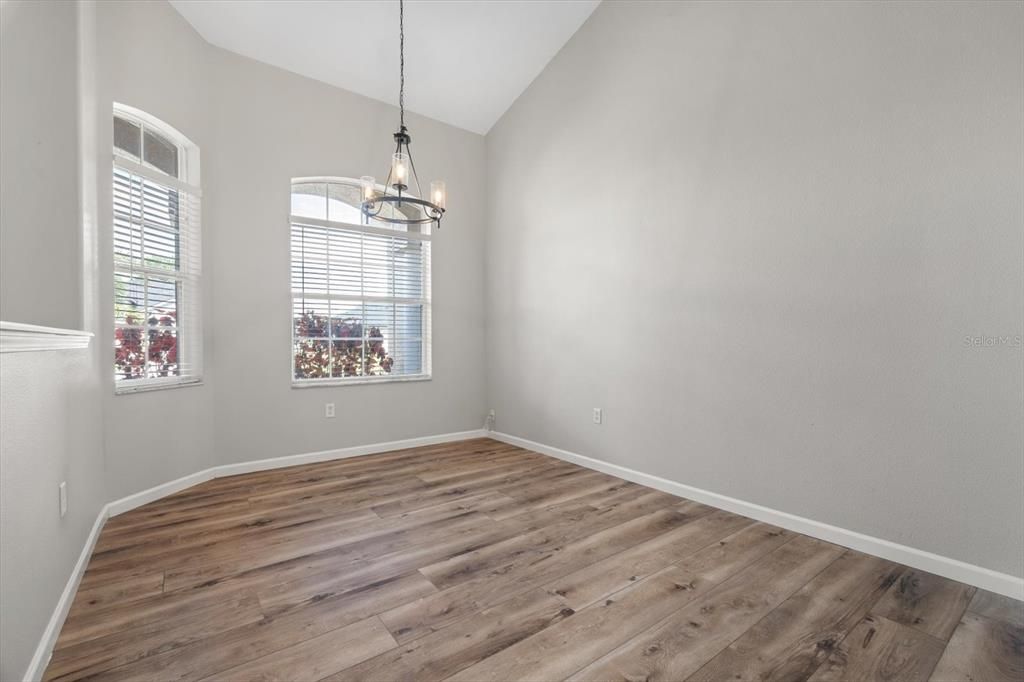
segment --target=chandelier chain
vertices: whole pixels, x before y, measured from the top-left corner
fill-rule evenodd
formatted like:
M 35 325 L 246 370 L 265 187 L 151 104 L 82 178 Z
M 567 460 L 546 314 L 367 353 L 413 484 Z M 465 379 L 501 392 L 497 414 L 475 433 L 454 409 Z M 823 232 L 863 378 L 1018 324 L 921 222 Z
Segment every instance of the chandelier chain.
M 399 100 L 400 110 L 400 128 L 404 130 L 404 85 L 405 81 L 404 76 L 404 0 L 399 0 L 400 12 L 400 96 Z
M 372 176 L 363 176 L 360 180 L 362 194 L 361 211 L 364 217 L 389 224 L 408 225 L 421 225 L 431 223 L 438 228 L 445 213 L 445 193 L 443 181 L 431 183 L 431 199 L 421 198 L 422 190 L 409 145 L 411 140 L 404 123 L 404 87 L 405 83 L 404 36 L 404 0 L 399 0 L 400 87 L 399 94 L 400 123 L 399 130 L 393 134 L 396 148 L 382 192 Z M 392 214 L 388 215 L 383 212 L 386 206 L 394 207 Z M 415 191 L 411 196 L 404 193 L 407 189 Z M 403 203 L 412 208 L 403 208 Z

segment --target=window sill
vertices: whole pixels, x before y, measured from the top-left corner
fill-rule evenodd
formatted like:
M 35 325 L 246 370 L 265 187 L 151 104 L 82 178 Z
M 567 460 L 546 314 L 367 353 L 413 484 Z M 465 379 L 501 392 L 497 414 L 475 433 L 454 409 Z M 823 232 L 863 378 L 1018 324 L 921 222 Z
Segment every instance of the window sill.
M 291 388 L 298 389 L 360 385 L 383 384 L 415 382 L 430 381 L 433 375 L 411 375 L 413 376 L 393 377 L 362 377 L 349 379 L 292 381 Z
M 194 380 L 172 381 L 164 383 L 151 383 L 142 385 L 121 387 L 118 383 L 115 383 L 115 395 L 128 395 L 132 394 L 198 386 L 203 386 L 202 379 L 196 379 Z

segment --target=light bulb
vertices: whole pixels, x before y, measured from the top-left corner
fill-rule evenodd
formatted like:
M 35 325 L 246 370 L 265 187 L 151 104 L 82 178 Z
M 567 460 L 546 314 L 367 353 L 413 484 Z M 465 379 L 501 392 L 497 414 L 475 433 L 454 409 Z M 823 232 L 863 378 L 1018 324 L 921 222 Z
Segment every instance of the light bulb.
M 408 177 L 409 161 L 407 154 L 400 152 L 393 154 L 392 167 L 392 184 L 395 185 L 407 186 Z
M 446 205 L 446 188 L 444 180 L 437 180 L 430 183 L 430 201 L 436 206 L 441 209 L 445 209 Z
M 360 179 L 360 183 L 362 191 L 363 202 L 371 202 L 375 199 L 376 187 L 375 178 L 372 176 L 362 176 Z

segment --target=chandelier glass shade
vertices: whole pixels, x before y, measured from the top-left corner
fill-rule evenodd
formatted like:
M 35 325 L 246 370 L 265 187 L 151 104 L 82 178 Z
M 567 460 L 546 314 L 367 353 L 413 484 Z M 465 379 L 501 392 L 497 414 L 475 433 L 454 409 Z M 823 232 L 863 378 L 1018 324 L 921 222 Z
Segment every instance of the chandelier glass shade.
M 400 118 L 398 131 L 393 134 L 395 145 L 387 178 L 382 187 L 377 186 L 374 176 L 363 176 L 360 180 L 362 196 L 361 210 L 364 216 L 377 222 L 404 225 L 432 224 L 438 228 L 446 210 L 446 187 L 444 181 L 437 180 L 430 183 L 428 196 L 424 198 L 410 149 L 411 137 L 404 123 L 404 0 L 399 0 L 400 48 L 400 94 L 399 98 Z M 396 210 L 385 211 L 390 206 Z

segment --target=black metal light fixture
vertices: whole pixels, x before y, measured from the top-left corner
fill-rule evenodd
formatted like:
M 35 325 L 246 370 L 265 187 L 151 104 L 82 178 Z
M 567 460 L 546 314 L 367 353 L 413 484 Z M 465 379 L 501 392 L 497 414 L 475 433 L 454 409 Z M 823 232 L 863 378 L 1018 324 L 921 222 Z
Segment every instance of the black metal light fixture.
M 432 223 L 438 227 L 446 209 L 446 189 L 444 181 L 431 181 L 429 198 L 424 200 L 410 149 L 411 138 L 404 123 L 404 0 L 399 0 L 400 48 L 400 94 L 399 98 L 400 116 L 399 130 L 393 134 L 396 146 L 383 192 L 377 188 L 375 178 L 371 176 L 362 176 L 361 181 L 362 198 L 361 211 L 367 218 L 386 223 L 408 225 Z M 396 210 L 385 213 L 386 206 L 393 206 Z M 412 206 L 413 210 L 403 210 L 403 204 Z M 415 188 L 415 195 L 410 195 L 405 192 Z

